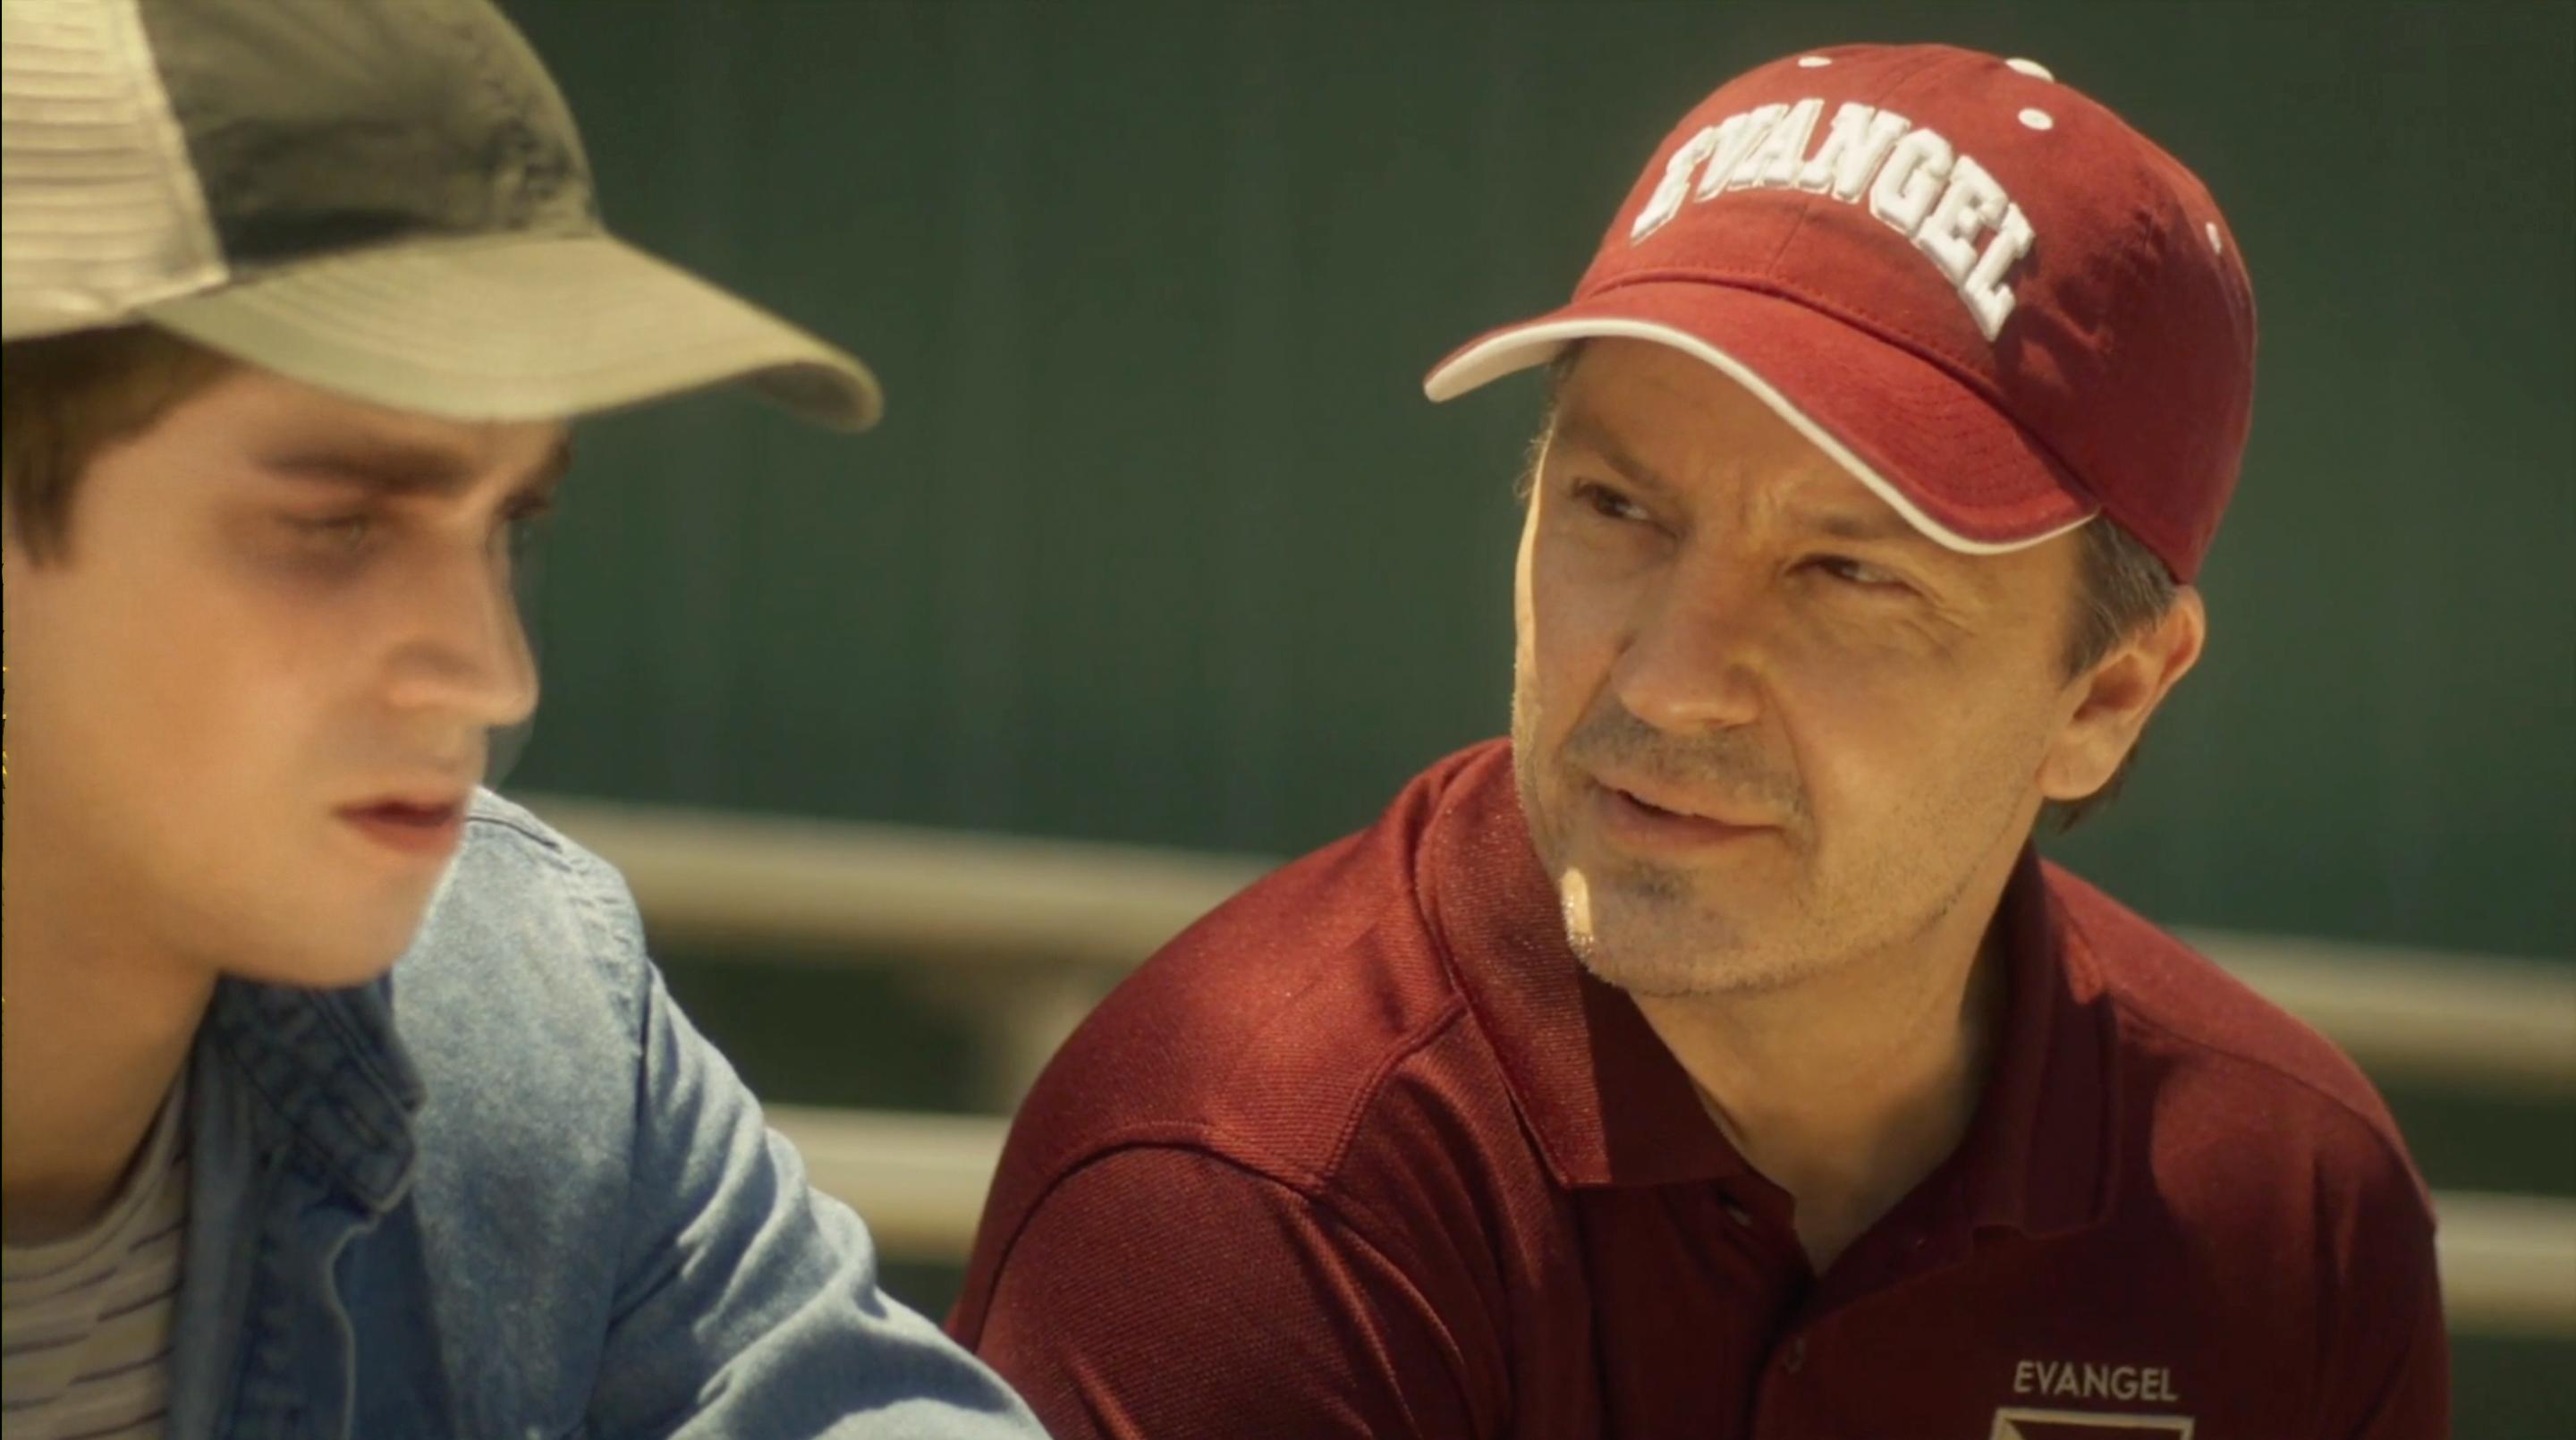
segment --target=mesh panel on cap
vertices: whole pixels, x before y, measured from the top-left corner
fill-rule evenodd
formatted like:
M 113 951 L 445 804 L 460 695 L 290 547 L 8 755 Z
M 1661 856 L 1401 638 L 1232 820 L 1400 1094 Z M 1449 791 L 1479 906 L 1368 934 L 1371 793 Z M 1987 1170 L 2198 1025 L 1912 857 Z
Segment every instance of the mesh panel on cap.
M 5 144 L 0 147 L 0 295 L 5 295 L 5 337 L 17 339 L 121 322 L 142 304 L 204 289 L 225 279 L 225 266 L 133 0 L 6 0 L 0 86 L 6 109 Z

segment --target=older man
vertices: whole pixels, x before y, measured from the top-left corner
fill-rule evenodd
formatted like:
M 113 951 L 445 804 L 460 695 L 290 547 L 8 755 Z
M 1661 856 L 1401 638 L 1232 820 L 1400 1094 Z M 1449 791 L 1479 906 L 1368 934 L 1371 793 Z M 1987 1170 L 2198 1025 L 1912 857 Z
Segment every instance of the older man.
M 2036 64 L 1935 47 L 1846 47 L 1788 57 L 1727 83 L 1679 124 L 1623 204 L 1570 305 L 1469 344 L 1430 375 L 1435 399 L 1541 364 L 1551 387 L 1519 551 L 1513 736 L 1435 764 L 1369 830 L 1285 868 L 1194 927 L 1122 988 L 1066 1047 L 1018 1120 L 952 1329 L 1020 1386 L 1059 1436 L 2103 1436 L 2424 1437 L 2444 1430 L 2447 1368 L 2426 1195 L 2377 1096 L 2334 1048 L 2030 846 L 2042 813 L 2102 796 L 2206 634 L 2194 579 L 2236 477 L 2249 419 L 2255 331 L 2250 285 L 2220 210 L 2185 167 Z

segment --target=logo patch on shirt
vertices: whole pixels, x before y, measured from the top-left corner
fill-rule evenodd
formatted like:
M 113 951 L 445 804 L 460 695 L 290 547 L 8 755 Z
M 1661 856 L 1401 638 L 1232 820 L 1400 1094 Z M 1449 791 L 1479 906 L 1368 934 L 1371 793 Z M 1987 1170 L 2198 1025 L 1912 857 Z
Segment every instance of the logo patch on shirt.
M 2180 1400 L 2169 1367 L 2022 1358 L 2014 1368 L 2012 1394 L 2050 1402 L 2093 1400 L 2174 1404 Z M 1988 1440 L 2191 1440 L 2195 1422 L 2192 1416 L 2064 1409 L 2047 1403 L 2036 1407 L 1999 1407 Z
M 2048 1410 L 2011 1407 L 1998 1409 L 1989 1440 L 2190 1440 L 2194 1426 L 2193 1417 Z

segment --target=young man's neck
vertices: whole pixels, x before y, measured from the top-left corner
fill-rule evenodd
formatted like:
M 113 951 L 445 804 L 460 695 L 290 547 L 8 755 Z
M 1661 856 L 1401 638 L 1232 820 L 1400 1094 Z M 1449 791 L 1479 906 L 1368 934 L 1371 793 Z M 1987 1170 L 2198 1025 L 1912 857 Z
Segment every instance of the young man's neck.
M 1817 1273 L 1956 1149 L 1975 1113 L 2004 1006 L 2004 959 L 1986 934 L 2003 886 L 2000 879 L 1964 894 L 1934 929 L 1900 951 L 1872 956 L 1781 990 L 1724 998 L 1636 999 L 1645 1018 L 1692 1078 L 1713 1118 L 1748 1162 L 1796 1198 L 1799 1236 Z
M 34 1244 L 75 1234 L 110 1206 L 186 1060 L 215 985 L 213 975 L 139 944 L 97 916 L 60 903 L 66 893 L 36 871 L 30 846 L 16 846 L 6 862 L 7 905 L 0 908 L 0 1029 L 0 1101 L 8 1120 L 0 1135 L 0 1236 L 12 1245 Z

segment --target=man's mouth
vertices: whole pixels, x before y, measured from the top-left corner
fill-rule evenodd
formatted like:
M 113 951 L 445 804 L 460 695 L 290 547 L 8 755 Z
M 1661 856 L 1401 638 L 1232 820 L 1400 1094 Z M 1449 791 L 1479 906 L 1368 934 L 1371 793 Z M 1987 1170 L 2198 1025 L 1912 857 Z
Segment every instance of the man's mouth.
M 410 856 L 443 856 L 453 850 L 461 837 L 466 807 L 462 801 L 384 800 L 343 808 L 337 813 L 370 839 L 388 849 Z
M 1632 789 L 1596 781 L 1593 787 L 1594 809 L 1608 832 L 1619 842 L 1655 849 L 1692 848 L 1734 841 L 1769 832 L 1776 827 L 1725 820 L 1682 807 L 1673 796 L 1652 800 Z

